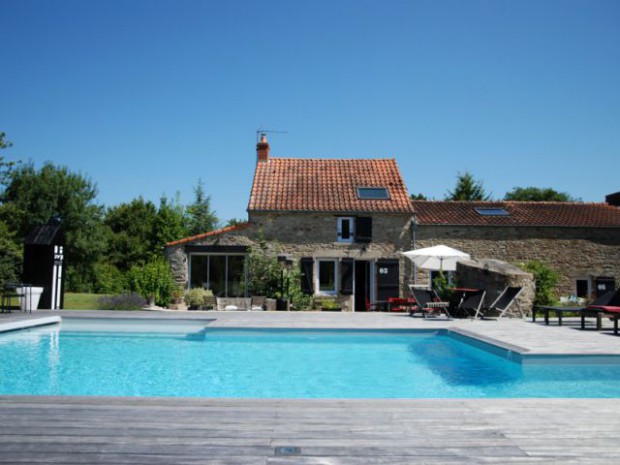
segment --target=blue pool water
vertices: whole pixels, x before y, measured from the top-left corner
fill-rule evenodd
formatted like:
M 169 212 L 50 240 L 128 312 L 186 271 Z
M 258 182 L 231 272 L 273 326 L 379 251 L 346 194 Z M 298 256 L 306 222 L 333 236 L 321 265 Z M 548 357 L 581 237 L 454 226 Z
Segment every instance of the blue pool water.
M 151 326 L 138 333 L 130 321 L 112 331 L 92 322 L 85 325 L 63 322 L 62 331 L 55 326 L 9 333 L 0 335 L 0 394 L 142 396 L 262 398 L 452 398 L 555 397 L 620 397 L 620 365 L 560 364 L 521 364 L 446 335 L 429 332 L 236 330 L 198 327 Z

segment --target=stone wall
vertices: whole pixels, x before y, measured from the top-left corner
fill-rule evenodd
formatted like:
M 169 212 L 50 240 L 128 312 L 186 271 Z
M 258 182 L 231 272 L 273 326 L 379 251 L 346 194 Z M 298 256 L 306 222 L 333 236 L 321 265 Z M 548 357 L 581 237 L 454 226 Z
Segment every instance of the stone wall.
M 276 243 L 280 253 L 288 254 L 295 262 L 294 266 L 298 266 L 297 262 L 303 257 L 324 258 L 351 258 L 359 260 L 376 260 L 382 258 L 398 259 L 400 263 L 400 271 L 401 295 L 406 295 L 405 275 L 410 271 L 409 261 L 400 253 L 411 249 L 410 215 L 400 214 L 363 215 L 373 217 L 372 238 L 371 243 L 337 243 L 337 218 L 344 215 L 309 213 L 252 213 L 250 217 L 250 226 L 244 229 L 192 241 L 190 245 L 232 245 L 255 246 L 261 241 Z M 170 263 L 176 282 L 182 286 L 186 286 L 188 279 L 188 265 L 185 250 L 186 243 L 166 248 L 165 253 Z M 344 310 L 351 310 L 353 304 L 352 297 L 340 295 L 338 299 Z
M 472 259 L 492 258 L 515 264 L 535 259 L 551 266 L 559 272 L 561 277 L 558 287 L 559 294 L 575 293 L 575 278 L 603 276 L 615 277 L 616 284 L 620 283 L 620 228 L 561 228 L 539 227 L 478 227 L 456 226 L 429 226 L 417 225 L 415 247 L 419 248 L 442 244 L 470 253 Z M 418 271 L 418 283 L 428 283 L 428 273 Z
M 530 315 L 533 307 L 535 296 L 535 283 L 533 275 L 524 271 L 517 267 L 508 263 L 492 259 L 463 261 L 457 264 L 457 286 L 465 288 L 485 289 L 486 293 L 483 305 L 488 308 L 507 286 L 523 288 L 516 300 L 509 308 L 505 316 L 520 317 Z

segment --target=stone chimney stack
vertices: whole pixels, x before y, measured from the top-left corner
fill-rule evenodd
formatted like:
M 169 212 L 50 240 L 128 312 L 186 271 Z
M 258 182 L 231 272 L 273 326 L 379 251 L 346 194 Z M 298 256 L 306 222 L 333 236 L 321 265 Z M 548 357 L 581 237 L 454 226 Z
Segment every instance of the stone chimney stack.
M 269 155 L 270 147 L 265 134 L 261 134 L 261 138 L 256 147 L 257 153 L 257 162 L 264 162 L 268 161 Z

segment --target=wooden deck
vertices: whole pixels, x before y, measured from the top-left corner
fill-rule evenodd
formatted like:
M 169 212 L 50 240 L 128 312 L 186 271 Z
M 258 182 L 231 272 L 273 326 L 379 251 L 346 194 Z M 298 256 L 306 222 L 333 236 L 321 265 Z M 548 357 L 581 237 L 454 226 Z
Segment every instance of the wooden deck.
M 530 464 L 617 464 L 620 460 L 618 438 L 620 434 L 620 400 L 563 400 L 559 399 L 505 400 L 236 400 L 144 398 L 0 397 L 0 463 L 101 464 L 391 464 Z
M 318 465 L 407 464 L 615 464 L 620 463 L 620 399 L 560 399 L 301 400 L 66 397 L 0 396 L 0 463 L 101 464 L 282 464 Z M 193 314 L 117 313 L 114 317 L 215 319 L 210 325 L 224 327 L 263 327 L 438 328 L 454 327 L 534 353 L 620 353 L 620 338 L 592 331 L 580 331 L 570 327 L 547 327 L 520 321 L 493 322 L 425 321 L 400 315 L 334 315 L 279 313 L 223 313 Z M 111 316 L 103 312 L 62 312 L 63 316 Z M 16 315 L 3 321 L 22 319 Z M 43 312 L 35 317 L 50 315 Z

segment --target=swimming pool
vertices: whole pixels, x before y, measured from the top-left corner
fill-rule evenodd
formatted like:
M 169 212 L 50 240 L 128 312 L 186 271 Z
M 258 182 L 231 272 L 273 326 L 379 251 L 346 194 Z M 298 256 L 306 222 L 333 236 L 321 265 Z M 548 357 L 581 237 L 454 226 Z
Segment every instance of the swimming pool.
M 109 320 L 64 319 L 62 324 L 0 335 L 0 394 L 213 397 L 248 398 L 491 398 L 518 397 L 620 397 L 620 364 L 552 363 L 523 363 L 510 359 L 502 349 L 484 350 L 484 344 L 472 343 L 462 336 L 455 337 L 448 331 L 282 330 L 209 328 L 204 322 L 150 322 L 142 328 L 136 320 L 121 320 L 111 325 Z

